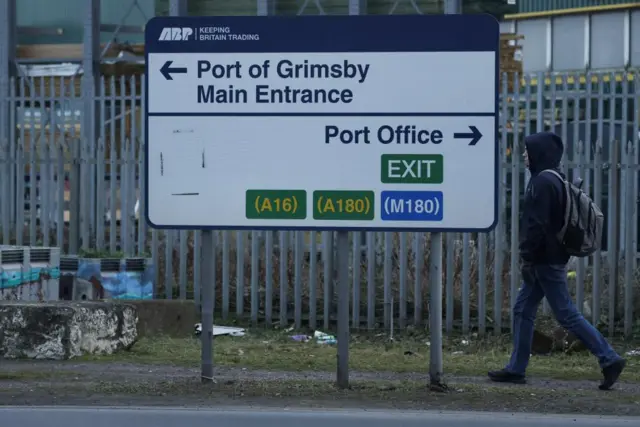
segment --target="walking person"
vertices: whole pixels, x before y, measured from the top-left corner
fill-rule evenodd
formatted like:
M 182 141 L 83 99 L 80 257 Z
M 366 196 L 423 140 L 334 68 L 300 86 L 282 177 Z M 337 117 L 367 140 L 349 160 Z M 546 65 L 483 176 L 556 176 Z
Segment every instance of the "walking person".
M 580 251 L 568 249 L 568 241 L 573 239 L 571 248 L 585 248 L 585 242 L 592 244 L 589 250 L 577 256 L 592 253 L 600 243 L 602 223 L 594 225 L 584 225 L 595 217 L 602 221 L 603 216 L 599 210 L 583 192 L 567 183 L 559 168 L 564 148 L 560 137 L 550 132 L 541 132 L 525 138 L 524 160 L 531 173 L 531 178 L 527 187 L 521 221 L 520 245 L 521 271 L 523 282 L 514 307 L 513 348 L 510 360 L 504 369 L 489 372 L 488 376 L 494 382 L 526 383 L 525 373 L 531 354 L 535 318 L 541 301 L 545 296 L 559 324 L 575 335 L 597 358 L 604 377 L 599 389 L 608 390 L 617 381 L 627 362 L 616 353 L 600 332 L 589 323 L 576 308 L 569 292 L 567 281 L 567 264 L 571 255 Z M 582 205 L 571 213 L 568 209 L 574 209 L 574 202 Z M 580 209 L 589 213 L 582 214 Z M 584 215 L 578 220 L 577 215 Z

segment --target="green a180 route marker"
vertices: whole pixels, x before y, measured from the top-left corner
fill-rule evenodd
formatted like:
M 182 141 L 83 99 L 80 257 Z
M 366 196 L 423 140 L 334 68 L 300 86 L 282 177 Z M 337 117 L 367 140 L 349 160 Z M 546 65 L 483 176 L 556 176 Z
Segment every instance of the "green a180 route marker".
M 365 190 L 319 190 L 313 192 L 313 218 L 317 220 L 373 220 L 375 215 L 375 197 L 373 191 Z

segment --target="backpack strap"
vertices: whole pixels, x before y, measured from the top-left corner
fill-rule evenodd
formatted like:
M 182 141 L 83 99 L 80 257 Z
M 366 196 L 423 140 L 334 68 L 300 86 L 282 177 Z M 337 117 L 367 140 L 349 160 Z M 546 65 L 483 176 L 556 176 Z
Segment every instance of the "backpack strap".
M 558 235 L 561 240 L 564 235 L 569 224 L 569 219 L 571 212 L 572 207 L 571 206 L 572 200 L 568 182 L 555 170 L 551 169 L 546 169 L 541 172 L 548 172 L 556 176 L 561 181 L 563 186 L 565 190 L 566 200 L 564 218 L 563 225 L 561 229 L 558 233 Z
M 546 169 L 541 172 L 548 172 L 554 175 L 564 183 L 567 181 L 556 171 L 552 169 Z

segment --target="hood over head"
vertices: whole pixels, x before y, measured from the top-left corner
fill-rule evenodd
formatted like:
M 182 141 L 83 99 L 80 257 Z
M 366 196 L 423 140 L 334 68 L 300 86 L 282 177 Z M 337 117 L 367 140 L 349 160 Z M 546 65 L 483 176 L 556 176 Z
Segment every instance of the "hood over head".
M 529 169 L 532 174 L 536 174 L 546 169 L 558 169 L 563 155 L 564 146 L 561 138 L 553 132 L 539 132 L 526 137 L 524 142 L 527 152 L 529 165 Z

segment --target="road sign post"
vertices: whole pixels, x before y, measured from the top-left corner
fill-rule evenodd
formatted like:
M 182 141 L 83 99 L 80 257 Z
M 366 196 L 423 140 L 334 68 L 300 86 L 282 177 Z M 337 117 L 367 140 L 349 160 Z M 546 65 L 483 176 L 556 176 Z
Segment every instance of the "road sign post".
M 146 219 L 153 227 L 176 229 L 273 229 L 338 231 L 338 247 L 348 247 L 348 230 L 433 232 L 432 255 L 439 259 L 430 269 L 431 302 L 441 293 L 442 234 L 447 231 L 464 232 L 492 230 L 497 220 L 497 94 L 499 26 L 489 15 L 413 16 L 231 17 L 157 17 L 146 25 Z M 341 386 L 348 386 L 349 291 L 339 289 L 338 381 Z M 347 256 L 338 256 L 338 279 L 346 282 L 349 272 Z M 442 324 L 431 316 L 432 333 Z M 442 372 L 442 354 L 438 362 L 436 381 Z
M 429 369 L 430 389 L 434 391 L 448 391 L 447 385 L 442 381 L 443 371 L 443 359 L 442 322 L 443 312 L 442 308 L 443 280 L 442 274 L 443 258 L 442 250 L 443 244 L 443 236 L 441 232 L 437 231 L 431 234 L 430 262 L 429 277 L 430 282 L 429 327 L 431 338 Z M 470 133 L 454 133 L 453 139 L 470 139 L 469 146 L 475 146 L 482 136 L 475 126 L 469 125 Z M 462 0 L 445 0 L 445 14 L 457 14 L 462 13 Z M 496 162 L 496 187 L 498 179 L 497 172 L 499 168 Z M 496 112 L 497 110 L 497 87 L 496 83 Z M 499 69 L 496 65 L 496 77 Z M 497 115 L 496 120 L 496 130 L 497 128 Z

